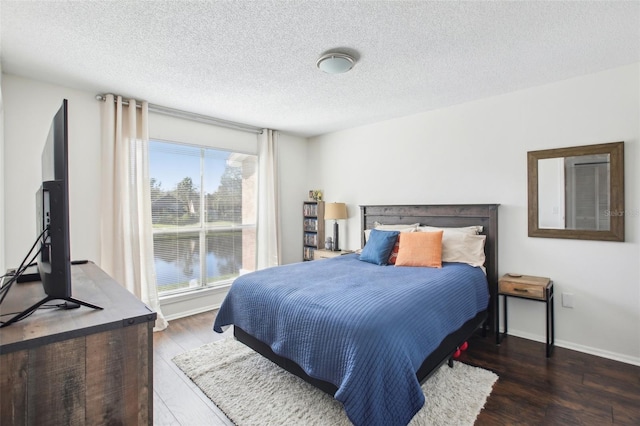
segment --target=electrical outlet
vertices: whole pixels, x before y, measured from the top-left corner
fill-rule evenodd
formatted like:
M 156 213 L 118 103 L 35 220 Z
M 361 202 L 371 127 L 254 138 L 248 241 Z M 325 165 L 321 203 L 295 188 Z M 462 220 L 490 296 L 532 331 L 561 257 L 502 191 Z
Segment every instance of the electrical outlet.
M 574 294 L 572 293 L 563 292 L 562 295 L 562 307 L 569 308 L 573 308 L 574 306 Z

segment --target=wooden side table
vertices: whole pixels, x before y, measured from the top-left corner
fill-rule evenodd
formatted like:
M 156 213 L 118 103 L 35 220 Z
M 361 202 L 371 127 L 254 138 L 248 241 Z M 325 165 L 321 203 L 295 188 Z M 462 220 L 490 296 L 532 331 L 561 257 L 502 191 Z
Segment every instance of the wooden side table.
M 501 334 L 499 330 L 499 308 L 497 312 L 496 344 L 500 344 L 502 340 L 508 334 L 507 311 L 507 298 L 512 297 L 540 301 L 546 303 L 546 356 L 550 357 L 554 347 L 554 331 L 553 282 L 549 278 L 543 277 L 510 274 L 506 274 L 499 279 L 499 285 L 498 294 L 503 297 L 504 332 Z

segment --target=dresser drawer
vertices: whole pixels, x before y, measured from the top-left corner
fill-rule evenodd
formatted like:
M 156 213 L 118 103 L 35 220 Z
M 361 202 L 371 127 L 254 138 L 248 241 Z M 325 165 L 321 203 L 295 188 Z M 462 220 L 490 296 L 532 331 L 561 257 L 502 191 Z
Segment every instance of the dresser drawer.
M 516 283 L 508 281 L 501 281 L 499 284 L 499 290 L 500 294 L 506 294 L 529 298 L 545 300 L 545 287 L 538 285 L 527 284 L 521 283 Z
M 547 297 L 546 290 L 550 285 L 551 282 L 549 278 L 543 277 L 527 276 L 525 275 L 517 277 L 506 275 L 499 280 L 499 294 L 516 296 L 541 300 L 546 300 Z

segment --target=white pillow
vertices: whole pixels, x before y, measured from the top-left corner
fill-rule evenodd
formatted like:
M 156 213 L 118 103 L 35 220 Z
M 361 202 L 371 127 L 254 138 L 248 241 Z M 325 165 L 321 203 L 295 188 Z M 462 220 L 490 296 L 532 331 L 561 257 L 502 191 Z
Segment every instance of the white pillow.
M 484 248 L 486 239 L 486 235 L 476 235 L 466 234 L 462 232 L 444 232 L 442 240 L 442 262 L 453 262 L 466 263 L 472 266 L 481 268 L 486 275 L 484 266 L 485 260 Z
M 390 230 L 401 231 L 405 229 L 406 228 L 413 228 L 414 230 L 420 225 L 419 223 L 409 224 L 398 224 L 388 225 L 382 224 L 378 222 L 374 222 L 374 228 L 380 230 Z
M 418 226 L 417 230 L 422 232 L 427 231 L 434 231 L 443 230 L 445 234 L 449 231 L 460 232 L 468 234 L 475 235 L 479 234 L 483 230 L 483 226 L 454 227 L 444 227 L 422 226 Z
M 410 224 L 385 225 L 377 222 L 374 222 L 374 229 L 385 231 L 411 232 L 416 231 L 420 223 Z M 368 241 L 369 236 L 371 232 L 371 228 L 364 231 L 365 237 L 365 242 Z

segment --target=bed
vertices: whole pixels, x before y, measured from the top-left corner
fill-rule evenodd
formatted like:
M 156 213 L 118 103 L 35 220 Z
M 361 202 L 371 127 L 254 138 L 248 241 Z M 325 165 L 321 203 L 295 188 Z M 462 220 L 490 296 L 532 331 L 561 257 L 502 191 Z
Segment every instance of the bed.
M 484 246 L 485 270 L 460 263 L 443 263 L 442 268 L 407 268 L 375 265 L 360 261 L 356 253 L 320 261 L 280 266 L 245 275 L 235 281 L 215 320 L 214 331 L 221 332 L 223 327 L 233 324 L 236 338 L 269 359 L 341 401 L 350 420 L 355 424 L 407 424 L 424 403 L 424 396 L 419 385 L 451 357 L 457 347 L 479 329 L 494 331 L 497 293 L 497 204 L 479 205 L 393 205 L 361 206 L 362 246 L 367 232 L 378 224 L 416 224 L 443 227 L 481 226 L 486 239 Z

